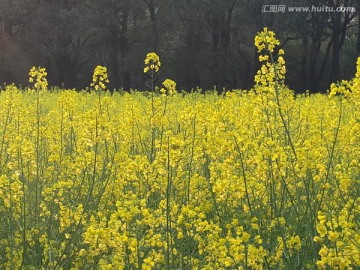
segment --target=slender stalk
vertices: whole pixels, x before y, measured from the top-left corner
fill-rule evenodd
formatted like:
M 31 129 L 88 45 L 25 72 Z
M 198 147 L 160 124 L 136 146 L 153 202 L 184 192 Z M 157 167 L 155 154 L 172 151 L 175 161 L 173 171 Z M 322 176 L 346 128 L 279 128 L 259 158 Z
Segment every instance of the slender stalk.
M 4 151 L 5 141 L 5 137 L 7 132 L 7 128 L 10 121 L 11 105 L 10 103 L 7 111 L 4 125 L 2 131 L 2 136 L 0 150 L 0 161 L 2 160 L 2 156 Z M 1 165 L 0 172 L 1 173 L 2 171 L 2 167 Z
M 155 108 L 155 92 L 154 85 L 155 75 L 153 70 L 152 69 L 150 73 L 151 79 L 151 104 L 152 108 L 151 127 L 151 147 L 150 158 L 151 164 L 155 159 L 155 147 L 156 133 L 156 129 L 153 122 L 156 113 Z
M 170 199 L 171 201 L 171 193 L 172 177 L 172 173 L 170 163 L 170 137 L 168 137 L 167 160 L 167 177 L 166 198 L 166 245 L 167 243 L 166 250 L 166 269 L 169 270 L 170 268 L 170 258 L 171 242 L 170 244 L 171 238 L 171 221 L 170 217 L 171 205 Z
M 210 192 L 213 203 L 214 204 L 215 212 L 219 220 L 220 225 L 222 229 L 224 229 L 223 222 L 223 220 L 220 213 L 218 204 L 216 200 L 216 195 L 214 191 L 213 190 L 213 186 L 211 182 L 211 178 L 210 171 L 209 167 L 210 161 L 209 155 L 206 152 L 204 147 L 203 149 L 203 155 L 205 159 L 206 162 L 204 162 L 203 166 L 205 177 L 208 183 L 208 188 Z
M 11 263 L 10 268 L 11 270 L 15 269 L 14 262 L 14 250 L 15 246 L 14 239 L 14 226 L 13 217 L 14 207 L 12 191 L 12 184 L 10 178 L 8 183 L 9 203 L 9 235 L 10 255 L 10 259 Z
M 339 117 L 338 117 L 336 129 L 334 137 L 334 140 L 330 150 L 329 159 L 327 164 L 326 173 L 325 177 L 324 184 L 328 183 L 330 174 L 330 171 L 333 164 L 333 161 L 336 144 L 337 144 L 338 136 L 341 124 L 341 120 L 343 111 L 343 103 L 341 98 L 340 100 Z M 315 212 L 318 212 L 321 208 L 323 201 L 325 193 L 326 188 L 323 188 L 321 192 L 320 199 L 318 203 L 318 210 Z
M 240 162 L 242 170 L 244 184 L 245 188 L 245 192 L 246 198 L 250 213 L 250 214 L 253 218 L 253 213 L 251 204 L 250 199 L 249 193 L 248 191 L 247 178 L 245 170 L 245 168 L 243 160 L 243 155 L 238 143 L 235 136 L 234 137 L 234 138 L 236 149 L 237 150 L 239 154 Z
M 285 134 L 286 134 L 293 153 L 295 159 L 297 159 L 297 156 L 294 144 L 293 143 L 289 128 L 284 116 L 281 105 L 280 101 L 280 97 L 278 81 L 278 76 L 277 69 L 274 58 L 272 52 L 269 52 L 271 62 L 274 70 L 275 80 L 275 86 L 274 84 L 275 90 L 276 102 L 279 114 L 285 130 Z
M 22 255 L 21 270 L 25 263 L 25 259 L 27 255 L 26 235 L 27 224 L 26 213 L 27 215 L 26 208 L 26 194 L 25 181 L 24 177 L 22 177 L 22 192 L 23 192 L 22 201 L 22 223 L 23 228 L 22 233 Z M 22 169 L 23 170 L 22 164 L 21 152 L 22 151 L 18 150 L 18 158 L 21 159 L 21 167 Z M 22 171 L 21 174 L 21 176 L 25 175 L 24 174 L 24 172 Z
M 194 155 L 194 151 L 196 135 L 196 119 L 194 116 L 193 123 L 193 133 L 192 142 L 190 159 L 188 173 L 187 190 L 187 198 L 186 203 L 189 204 L 190 202 L 190 192 L 191 188 L 190 187 L 191 183 L 192 171 L 192 167 Z
M 37 226 L 40 209 L 39 208 L 39 199 L 40 186 L 39 188 L 40 180 L 40 130 L 40 91 L 38 88 L 37 93 L 36 110 L 37 110 L 36 131 L 36 171 L 35 192 L 35 223 Z
M 98 157 L 99 145 L 98 140 L 99 134 L 98 111 L 96 112 L 95 121 L 95 141 L 94 158 L 93 173 L 88 191 L 88 193 L 84 203 L 82 213 L 81 213 L 79 221 L 77 223 L 72 235 L 66 244 L 64 249 L 61 253 L 58 260 L 53 268 L 53 270 L 59 269 L 61 267 L 63 259 L 65 259 L 69 249 L 71 248 L 71 245 L 74 241 L 76 236 L 79 232 L 80 231 L 82 222 L 84 218 L 84 215 L 88 212 L 90 213 L 88 219 L 92 215 L 90 210 L 89 212 L 89 207 L 90 201 L 92 198 L 96 180 L 97 163 Z M 100 93 L 99 96 L 99 108 L 101 107 L 100 103 L 101 99 L 100 98 Z

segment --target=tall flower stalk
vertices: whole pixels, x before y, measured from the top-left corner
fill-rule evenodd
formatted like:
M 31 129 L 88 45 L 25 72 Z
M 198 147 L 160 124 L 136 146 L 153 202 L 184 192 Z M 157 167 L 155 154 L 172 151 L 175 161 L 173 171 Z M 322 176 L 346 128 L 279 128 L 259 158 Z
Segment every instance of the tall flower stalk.
M 151 94 L 151 129 L 151 145 L 150 160 L 152 163 L 155 159 L 156 152 L 155 150 L 155 146 L 156 132 L 157 128 L 154 125 L 153 121 L 156 113 L 155 98 L 155 93 L 156 87 L 155 87 L 157 76 L 161 66 L 160 58 L 159 57 L 156 53 L 152 52 L 147 54 L 144 62 L 145 66 L 144 69 L 144 73 L 148 75 L 148 80 L 146 83 L 147 87 L 150 88 Z

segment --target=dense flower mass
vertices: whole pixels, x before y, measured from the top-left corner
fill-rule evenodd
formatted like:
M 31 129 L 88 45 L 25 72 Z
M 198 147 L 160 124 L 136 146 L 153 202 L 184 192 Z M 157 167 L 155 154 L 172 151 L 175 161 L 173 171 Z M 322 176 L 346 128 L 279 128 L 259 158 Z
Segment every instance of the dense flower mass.
M 360 113 L 359 100 L 355 94 L 359 80 L 360 60 L 358 60 L 358 72 L 348 85 L 347 99 L 340 95 L 295 95 L 286 88 L 278 92 L 261 91 L 261 88 L 271 89 L 274 85 L 260 85 L 249 91 L 232 91 L 222 95 L 210 92 L 182 94 L 176 93 L 176 83 L 165 79 L 161 93 L 139 93 L 77 92 L 73 90 L 23 91 L 12 84 L 0 93 L 0 254 L 0 269 L 255 269 L 360 269 L 360 263 L 360 169 Z M 97 90 L 106 89 L 98 82 L 107 82 L 106 69 L 99 68 L 94 71 L 93 86 Z M 32 70 L 30 75 L 36 80 L 38 71 Z M 263 60 L 274 63 L 266 53 Z
M 1 269 L 19 269 L 22 262 L 29 269 L 55 268 L 64 269 L 140 269 L 165 269 L 169 263 L 171 269 L 266 269 L 267 265 L 273 269 L 288 269 L 300 263 L 306 270 L 317 264 L 319 268 L 355 269 L 360 265 L 359 250 L 360 238 L 358 218 L 360 214 L 359 185 L 360 126 L 356 119 L 360 108 L 349 101 L 340 107 L 341 100 L 320 95 L 289 97 L 283 99 L 283 112 L 290 125 L 291 134 L 297 156 L 294 158 L 276 106 L 254 92 L 232 92 L 225 96 L 193 94 L 183 95 L 175 94 L 165 101 L 161 95 L 155 97 L 155 113 L 151 118 L 148 113 L 153 105 L 150 98 L 139 93 L 120 95 L 100 95 L 102 109 L 98 111 L 96 93 L 78 93 L 74 91 L 48 92 L 40 96 L 40 111 L 34 102 L 38 97 L 31 92 L 23 92 L 10 85 L 7 90 L 0 93 L 1 111 L 1 140 L 0 213 L 2 217 L 0 235 Z

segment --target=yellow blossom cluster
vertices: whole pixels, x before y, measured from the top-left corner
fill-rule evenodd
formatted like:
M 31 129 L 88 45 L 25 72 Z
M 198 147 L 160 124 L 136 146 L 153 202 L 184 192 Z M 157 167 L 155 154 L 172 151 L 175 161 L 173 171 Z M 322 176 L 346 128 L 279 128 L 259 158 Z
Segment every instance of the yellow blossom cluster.
M 357 68 L 354 80 L 353 81 L 353 94 L 356 96 L 357 100 L 360 100 L 360 57 L 358 57 L 357 62 Z
M 47 80 L 47 73 L 45 68 L 41 67 L 32 67 L 29 73 L 29 81 L 30 83 L 34 83 L 34 86 L 35 90 L 43 90 L 43 91 L 47 90 L 48 83 Z
M 255 36 L 255 45 L 258 50 L 258 52 L 262 52 L 262 51 L 266 50 L 270 52 L 273 52 L 275 47 L 276 46 L 280 44 L 280 42 L 277 38 L 276 40 L 275 34 L 273 31 L 269 31 L 267 27 L 265 27 L 262 32 L 261 32 L 257 34 L 259 35 Z
M 144 63 L 145 61 L 145 64 L 144 73 L 148 73 L 150 71 L 154 72 L 158 72 L 161 66 L 160 58 L 159 57 L 156 53 L 152 52 L 147 54 Z
M 346 80 L 343 80 L 337 83 L 332 83 L 330 86 L 330 97 L 337 95 L 341 95 L 348 98 L 351 97 L 352 93 L 352 87 L 350 82 Z
M 261 67 L 257 72 L 255 76 L 255 87 L 259 87 L 259 91 L 261 88 L 261 92 L 270 92 L 270 93 L 275 91 L 274 87 L 284 86 L 285 77 L 286 73 L 286 68 L 285 61 L 283 57 L 284 53 L 284 49 L 279 49 L 276 58 L 274 55 L 274 51 L 275 47 L 279 45 L 280 41 L 275 37 L 275 33 L 264 27 L 264 30 L 258 34 L 255 38 L 255 44 L 258 49 L 258 53 L 264 53 L 259 55 L 259 61 L 264 63 Z
M 335 95 L 343 96 L 346 98 L 355 100 L 355 102 L 359 102 L 360 100 L 360 57 L 358 57 L 357 62 L 357 68 L 355 76 L 352 80 L 348 81 L 349 80 L 340 80 L 342 81 L 336 83 L 332 83 L 330 86 L 330 91 L 329 96 L 332 97 L 337 96 Z
M 339 210 L 335 216 L 331 212 L 325 213 L 319 211 L 317 219 L 318 219 L 317 228 L 318 235 L 314 237 L 314 241 L 322 245 L 319 254 L 322 258 L 317 262 L 317 266 L 321 269 L 326 269 L 326 267 L 330 267 L 333 269 L 356 269 L 355 266 L 360 266 L 360 255 L 359 251 L 360 235 L 359 229 L 357 225 L 356 216 L 358 216 L 358 208 L 354 211 L 353 206 L 356 205 L 359 207 L 359 198 L 357 198 L 348 202 L 343 209 Z
M 169 79 L 167 79 L 162 83 L 164 87 L 160 89 L 160 92 L 165 95 L 172 95 L 176 94 L 177 90 L 176 92 L 176 84 L 173 80 Z
M 109 83 L 107 68 L 103 66 L 98 66 L 94 69 L 93 76 L 91 86 L 97 91 L 102 90 L 106 90 L 106 83 Z

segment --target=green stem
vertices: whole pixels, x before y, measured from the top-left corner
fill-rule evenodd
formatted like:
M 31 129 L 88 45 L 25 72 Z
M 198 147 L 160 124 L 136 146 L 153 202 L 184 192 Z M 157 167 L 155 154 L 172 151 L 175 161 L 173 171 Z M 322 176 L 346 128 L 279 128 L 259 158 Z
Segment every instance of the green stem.
M 285 120 L 284 113 L 283 115 L 282 108 L 280 102 L 280 97 L 278 81 L 278 77 L 277 68 L 273 55 L 271 51 L 269 51 L 270 58 L 274 71 L 275 79 L 275 83 L 274 88 L 275 86 L 276 103 L 278 108 L 278 111 L 286 133 L 290 145 L 295 159 L 297 159 L 297 156 L 294 144 L 293 145 L 292 139 L 288 125 Z
M 333 165 L 333 161 L 335 149 L 337 141 L 340 128 L 342 115 L 343 107 L 342 99 L 340 99 L 340 104 L 339 115 L 336 129 L 334 139 L 330 152 L 328 163 L 327 165 L 325 179 L 324 184 L 328 183 L 330 174 L 331 166 Z M 318 205 L 318 210 L 315 212 L 317 213 L 321 208 L 325 193 L 326 188 L 323 188 L 321 192 L 321 196 Z
M 194 116 L 193 123 L 193 132 L 192 143 L 190 159 L 189 164 L 188 174 L 187 189 L 187 202 L 185 203 L 189 204 L 190 202 L 190 192 L 191 188 L 190 187 L 191 183 L 192 171 L 192 167 L 194 155 L 194 151 L 196 135 L 196 119 Z
M 170 137 L 168 137 L 167 161 L 167 177 L 166 198 L 166 269 L 169 270 L 170 268 L 170 258 L 171 242 L 170 244 L 171 238 L 171 228 L 170 211 L 171 201 L 170 203 L 171 195 L 172 175 L 170 163 Z
M 35 226 L 36 226 L 38 222 L 39 212 L 39 198 L 40 186 L 39 188 L 40 180 L 40 130 L 40 90 L 37 90 L 37 100 L 36 104 L 37 108 L 37 118 L 36 129 L 37 127 L 36 134 L 36 171 L 35 192 Z
M 234 137 L 234 138 L 236 149 L 237 150 L 239 154 L 240 162 L 242 170 L 244 184 L 245 188 L 245 192 L 246 198 L 250 213 L 250 214 L 253 218 L 253 213 L 248 190 L 247 180 L 244 163 L 243 160 L 243 155 L 241 150 L 239 146 L 235 136 Z

